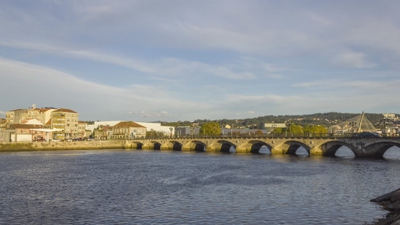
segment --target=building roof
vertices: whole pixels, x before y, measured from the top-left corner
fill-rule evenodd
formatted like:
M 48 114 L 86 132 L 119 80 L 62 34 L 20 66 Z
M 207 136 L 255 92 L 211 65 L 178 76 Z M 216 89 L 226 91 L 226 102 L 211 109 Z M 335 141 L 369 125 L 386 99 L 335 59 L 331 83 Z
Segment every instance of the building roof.
M 34 119 L 31 119 L 23 121 L 23 124 L 40 125 L 42 125 L 44 124 L 39 121 L 40 120 Z
M 51 125 L 52 121 L 50 118 L 46 123 L 45 125 Z
M 114 127 L 133 127 L 146 128 L 146 127 L 132 121 L 125 121 L 121 122 L 115 125 Z
M 11 128 L 18 129 L 27 129 L 42 128 L 43 126 L 43 125 L 27 124 L 13 124 L 12 123 Z
M 69 109 L 64 108 L 60 108 L 52 112 L 59 112 L 74 113 L 78 113 L 74 111 Z
M 44 113 L 42 112 L 46 112 L 50 110 L 54 110 L 56 109 L 48 108 L 40 108 L 35 110 L 39 110 L 37 111 Z

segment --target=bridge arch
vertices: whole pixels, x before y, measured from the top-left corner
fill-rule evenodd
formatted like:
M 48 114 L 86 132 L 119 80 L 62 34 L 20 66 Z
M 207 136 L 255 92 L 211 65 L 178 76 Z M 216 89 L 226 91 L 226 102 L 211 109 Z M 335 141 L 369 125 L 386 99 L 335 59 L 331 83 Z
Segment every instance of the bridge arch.
M 248 143 L 252 145 L 251 146 L 250 152 L 254 154 L 260 154 L 260 151 L 261 147 L 266 146 L 269 150 L 270 153 L 271 151 L 272 147 L 271 145 L 267 143 L 262 141 L 257 141 L 257 140 L 255 141 L 251 141 Z
M 173 145 L 172 150 L 177 151 L 181 151 L 182 149 L 182 144 L 178 142 L 174 142 Z
M 321 148 L 323 152 L 323 156 L 335 156 L 335 155 L 339 148 L 343 147 L 343 146 L 348 148 L 352 151 L 355 156 L 357 156 L 357 152 L 352 149 L 355 147 L 345 142 L 339 141 L 330 141 L 321 145 L 320 149 Z
M 295 155 L 296 155 L 297 150 L 301 147 L 303 147 L 307 152 L 309 156 L 310 154 L 310 146 L 309 146 L 304 143 L 300 141 L 292 140 L 288 141 L 287 141 L 282 144 L 287 146 L 286 154 Z
M 143 149 L 143 145 L 145 145 L 141 142 L 135 141 L 133 143 L 132 141 L 131 148 L 133 149 L 142 150 Z
M 221 140 L 217 142 L 221 145 L 221 147 L 220 151 L 224 153 L 230 153 L 230 150 L 232 146 L 235 150 L 236 152 L 236 148 L 237 146 L 231 142 L 226 140 Z
M 366 147 L 367 150 L 374 150 L 375 148 L 375 152 L 374 157 L 379 158 L 383 158 L 383 156 L 388 149 L 392 147 L 399 147 L 400 149 L 400 143 L 393 142 L 387 141 L 382 141 L 384 142 L 379 142 L 371 144 Z
M 193 140 L 189 141 L 184 144 L 183 145 L 181 149 L 183 150 L 181 151 L 195 151 L 202 152 L 206 151 L 206 149 L 207 145 L 202 141 L 198 140 Z
M 154 141 L 150 142 L 152 143 L 152 149 L 155 150 L 161 150 L 161 148 L 162 144 L 159 142 Z
M 201 152 L 205 152 L 206 150 L 207 145 L 204 143 L 200 141 L 195 141 L 193 142 L 194 144 L 194 151 Z
M 183 147 L 182 143 L 178 142 L 179 141 L 175 141 L 171 140 L 173 141 L 168 141 L 162 144 L 161 148 L 162 150 L 166 150 L 181 151 L 182 149 L 182 145 Z

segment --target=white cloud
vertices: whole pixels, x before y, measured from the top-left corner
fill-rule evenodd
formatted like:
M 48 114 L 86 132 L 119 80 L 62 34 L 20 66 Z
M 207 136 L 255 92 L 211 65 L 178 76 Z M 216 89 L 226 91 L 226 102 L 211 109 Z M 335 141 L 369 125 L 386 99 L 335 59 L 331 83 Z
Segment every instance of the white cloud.
M 152 75 L 171 76 L 182 76 L 196 73 L 206 75 L 217 76 L 232 79 L 254 79 L 255 75 L 250 72 L 236 72 L 232 69 L 226 66 L 216 65 L 193 61 L 188 61 L 175 58 L 164 58 L 158 61 L 145 61 L 132 58 L 128 56 L 112 55 L 100 52 L 87 51 L 83 50 L 69 50 L 57 47 L 39 44 L 33 44 L 6 42 L 0 42 L 0 46 L 4 46 L 23 49 L 30 49 L 55 55 L 79 58 L 107 63 L 129 68 Z M 271 75 L 271 77 L 279 77 L 276 75 Z
M 366 59 L 366 55 L 363 53 L 348 51 L 346 52 L 342 53 L 335 58 L 334 62 L 339 65 L 347 67 L 361 69 L 368 68 L 372 68 L 376 66 L 376 64 L 370 62 Z
M 118 88 L 94 83 L 82 80 L 72 75 L 43 67 L 34 65 L 0 58 L 0 74 L 4 74 L 0 84 L 1 94 L 13 93 L 13 98 L 5 98 L 4 102 L 17 108 L 23 107 L 35 103 L 39 106 L 50 106 L 72 108 L 81 112 L 84 117 L 97 116 L 106 113 L 110 117 L 122 109 L 127 111 L 132 108 L 140 109 L 144 112 L 155 112 L 161 109 L 171 109 L 169 110 L 162 110 L 157 113 L 141 113 L 140 116 L 148 116 L 168 118 L 170 110 L 179 112 L 179 109 L 186 107 L 195 107 L 195 104 L 178 99 L 170 92 L 153 86 L 136 85 L 125 88 Z M 15 91 L 15 86 L 18 86 L 19 91 Z
M 292 87 L 312 88 L 319 88 L 326 89 L 337 88 L 337 85 L 341 82 L 337 80 L 314 80 L 316 81 L 305 82 L 293 84 Z
M 398 43 L 400 36 L 398 2 L 386 2 L 377 8 L 375 2 L 367 1 L 361 6 L 353 2 L 326 2 L 319 4 L 308 2 L 284 4 L 271 1 L 204 1 L 200 2 L 127 0 L 111 1 L 104 0 L 70 1 L 46 0 L 35 2 L 35 8 L 14 1 L 0 2 L 0 58 L 1 90 L 3 107 L 24 107 L 33 104 L 49 106 L 62 106 L 81 109 L 83 115 L 96 115 L 100 111 L 107 116 L 149 118 L 184 119 L 232 117 L 232 112 L 239 112 L 241 116 L 269 114 L 273 112 L 287 114 L 328 110 L 341 111 L 358 110 L 364 107 L 375 109 L 386 107 L 392 111 L 400 110 L 397 105 L 400 50 Z M 97 83 L 86 81 L 95 79 Z

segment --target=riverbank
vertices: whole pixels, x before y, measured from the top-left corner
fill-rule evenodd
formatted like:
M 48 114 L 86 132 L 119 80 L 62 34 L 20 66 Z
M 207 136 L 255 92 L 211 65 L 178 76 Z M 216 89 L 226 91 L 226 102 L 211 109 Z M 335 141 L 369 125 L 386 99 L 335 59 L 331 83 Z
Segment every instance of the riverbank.
M 27 151 L 50 150 L 76 150 L 99 149 L 125 149 L 126 140 L 109 140 L 107 141 L 90 141 L 68 142 L 36 142 L 18 143 L 14 143 L 0 144 L 0 152 L 21 151 Z
M 380 219 L 375 223 L 373 224 L 378 225 L 400 225 L 400 189 L 396 190 L 378 197 L 370 200 L 371 202 L 375 202 L 382 206 L 384 209 L 389 211 L 389 212 L 386 216 L 386 218 Z

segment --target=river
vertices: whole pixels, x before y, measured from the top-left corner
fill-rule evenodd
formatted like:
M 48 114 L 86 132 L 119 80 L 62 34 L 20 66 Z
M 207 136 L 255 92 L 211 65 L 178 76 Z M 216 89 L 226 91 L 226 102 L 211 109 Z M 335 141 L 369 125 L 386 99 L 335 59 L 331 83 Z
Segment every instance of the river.
M 400 187 L 400 149 L 394 147 L 383 159 L 356 159 L 346 152 L 339 152 L 337 157 L 309 157 L 301 154 L 294 156 L 285 155 L 275 156 L 270 155 L 193 153 L 147 150 L 87 150 L 22 152 L 0 153 L 0 224 L 365 224 L 384 216 L 387 212 L 368 200 Z

